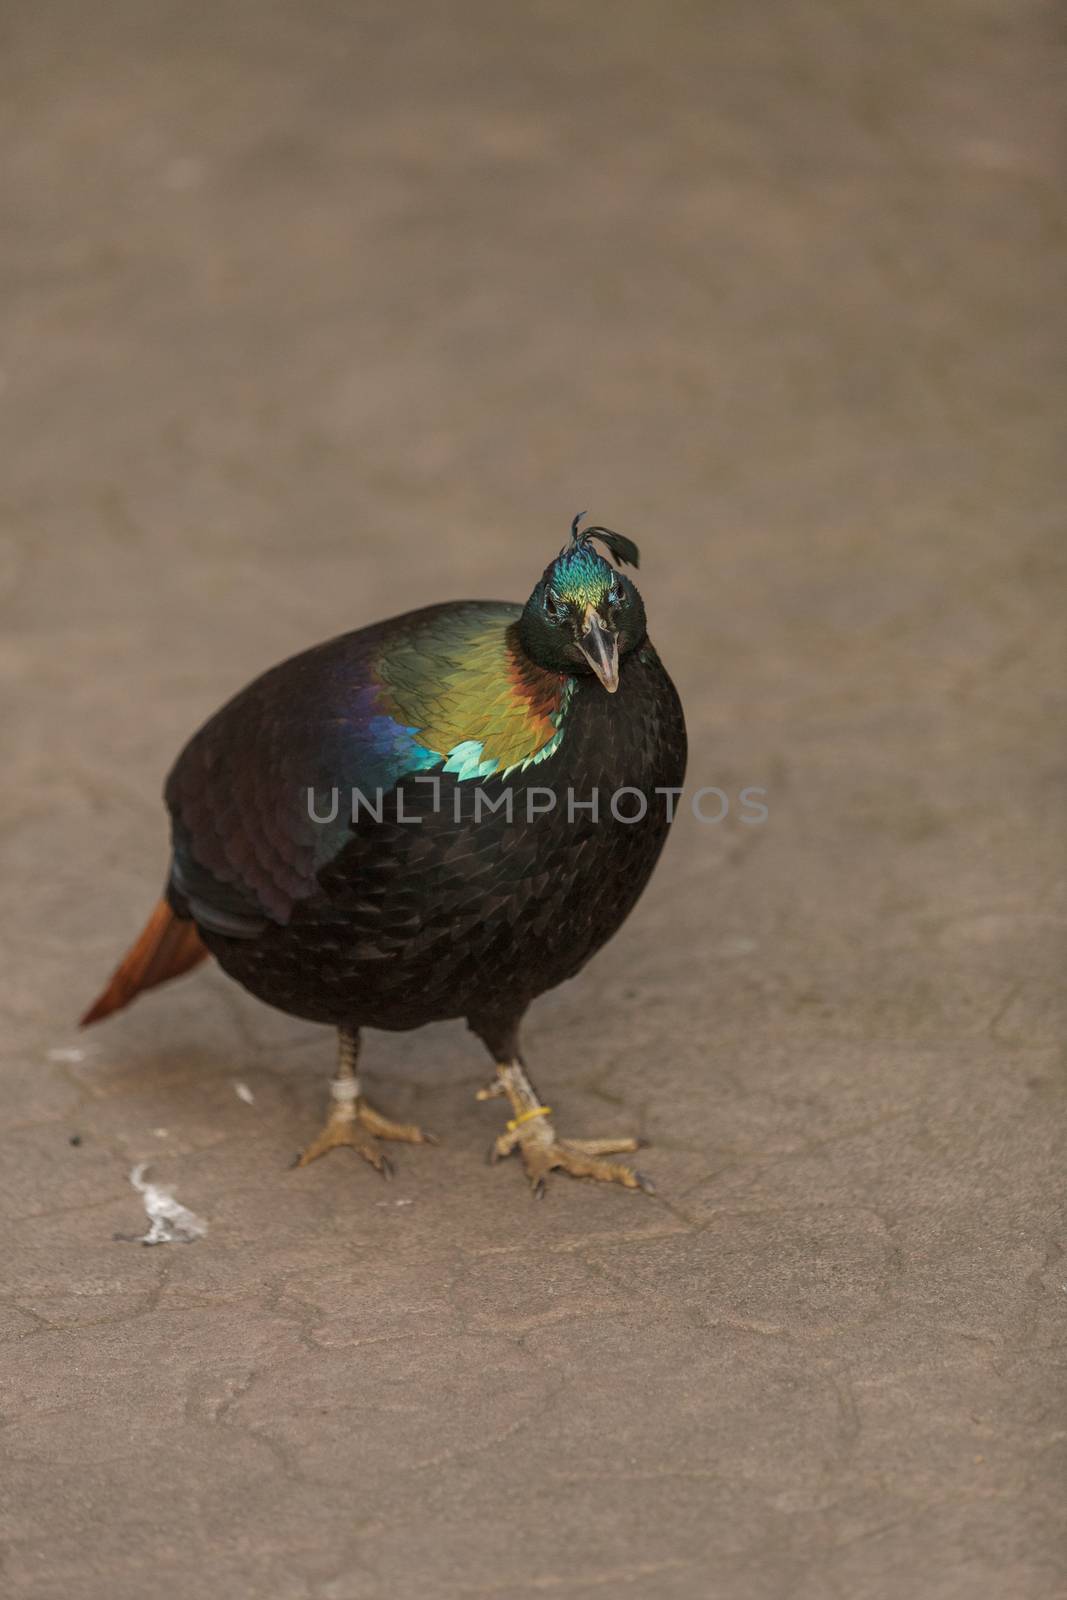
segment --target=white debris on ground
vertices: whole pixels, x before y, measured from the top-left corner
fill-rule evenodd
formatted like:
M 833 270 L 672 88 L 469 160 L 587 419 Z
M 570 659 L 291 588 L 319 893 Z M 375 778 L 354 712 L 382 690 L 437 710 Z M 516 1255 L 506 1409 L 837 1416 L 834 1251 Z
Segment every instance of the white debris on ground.
M 243 1102 L 249 1105 L 254 1104 L 254 1096 L 252 1091 L 247 1084 L 242 1081 L 239 1081 L 234 1084 L 234 1091 L 238 1098 Z
M 146 1245 L 155 1245 L 169 1242 L 190 1243 L 206 1234 L 208 1226 L 204 1220 L 178 1202 L 169 1191 L 145 1181 L 144 1177 L 149 1163 L 141 1163 L 133 1169 L 130 1175 L 130 1183 L 141 1194 L 150 1225 L 148 1232 L 136 1240 Z
M 96 1047 L 58 1047 L 47 1050 L 47 1058 L 53 1062 L 67 1064 L 76 1064 L 85 1060 L 89 1056 L 98 1052 Z

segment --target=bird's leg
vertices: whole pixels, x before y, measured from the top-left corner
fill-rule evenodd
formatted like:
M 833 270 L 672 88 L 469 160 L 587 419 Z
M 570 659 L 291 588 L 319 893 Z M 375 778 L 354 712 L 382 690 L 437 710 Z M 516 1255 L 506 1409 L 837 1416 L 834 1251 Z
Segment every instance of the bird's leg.
M 575 1176 L 619 1183 L 628 1188 L 654 1192 L 652 1184 L 640 1174 L 624 1164 L 601 1159 L 608 1155 L 636 1151 L 640 1141 L 631 1137 L 584 1139 L 564 1139 L 557 1136 L 551 1120 L 550 1108 L 542 1103 L 518 1056 L 509 1061 L 498 1063 L 496 1080 L 478 1093 L 477 1098 L 483 1101 L 505 1095 L 513 1112 L 505 1130 L 491 1146 L 490 1158 L 494 1163 L 518 1149 L 536 1197 L 544 1196 L 547 1174 L 558 1168 Z
M 331 1082 L 331 1107 L 326 1123 L 319 1135 L 300 1155 L 294 1165 L 305 1166 L 337 1146 L 347 1146 L 355 1150 L 384 1176 L 392 1176 L 392 1165 L 375 1143 L 376 1139 L 415 1143 L 437 1143 L 436 1139 L 413 1124 L 396 1123 L 372 1107 L 361 1094 L 357 1070 L 359 1047 L 359 1030 L 342 1028 L 338 1032 L 339 1046 L 337 1075 Z

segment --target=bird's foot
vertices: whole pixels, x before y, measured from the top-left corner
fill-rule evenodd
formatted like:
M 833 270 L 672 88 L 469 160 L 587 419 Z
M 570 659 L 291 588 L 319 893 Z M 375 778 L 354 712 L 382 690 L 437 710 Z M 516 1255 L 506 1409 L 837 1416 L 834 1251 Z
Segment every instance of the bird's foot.
M 508 1130 L 495 1141 L 490 1156 L 494 1162 L 518 1149 L 535 1197 L 542 1198 L 545 1194 L 548 1174 L 554 1170 L 562 1170 L 576 1177 L 585 1177 L 600 1181 L 618 1183 L 625 1187 L 655 1193 L 651 1181 L 624 1163 L 601 1159 L 610 1154 L 633 1152 L 639 1148 L 639 1141 L 633 1138 L 567 1139 L 556 1137 L 548 1123 L 548 1139 L 535 1138 L 522 1127 Z
M 618 1183 L 627 1188 L 654 1193 L 654 1187 L 648 1179 L 625 1164 L 602 1159 L 608 1155 L 634 1152 L 641 1147 L 641 1141 L 632 1137 L 565 1139 L 557 1135 L 551 1120 L 550 1108 L 541 1104 L 522 1068 L 516 1062 L 500 1067 L 497 1081 L 478 1093 L 478 1099 L 489 1099 L 506 1094 L 513 1113 L 504 1132 L 495 1141 L 490 1151 L 490 1160 L 494 1163 L 518 1150 L 535 1196 L 544 1197 L 548 1174 L 554 1170 L 562 1170 L 574 1176 Z
M 395 1141 L 414 1144 L 437 1144 L 438 1140 L 415 1125 L 395 1122 L 371 1106 L 360 1093 L 353 1098 L 338 1094 L 338 1079 L 333 1084 L 334 1101 L 329 1118 L 318 1136 L 296 1157 L 293 1166 L 304 1167 L 338 1146 L 353 1148 L 385 1177 L 392 1177 L 393 1165 L 378 1147 L 376 1140 Z

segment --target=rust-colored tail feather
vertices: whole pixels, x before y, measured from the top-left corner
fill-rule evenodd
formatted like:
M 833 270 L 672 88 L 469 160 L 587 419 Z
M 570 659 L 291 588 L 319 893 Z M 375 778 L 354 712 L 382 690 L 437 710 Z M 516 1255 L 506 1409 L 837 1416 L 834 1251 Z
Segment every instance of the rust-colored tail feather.
M 188 971 L 208 955 L 194 923 L 177 918 L 166 901 L 160 900 L 141 935 L 126 955 L 103 992 L 81 1019 L 80 1026 L 86 1026 L 126 1006 L 140 993 Z

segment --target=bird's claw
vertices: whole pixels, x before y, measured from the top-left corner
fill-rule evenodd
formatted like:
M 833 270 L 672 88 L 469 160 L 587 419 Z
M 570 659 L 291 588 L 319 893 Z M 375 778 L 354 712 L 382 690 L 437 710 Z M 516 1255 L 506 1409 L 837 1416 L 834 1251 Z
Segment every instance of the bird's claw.
M 615 1183 L 627 1188 L 654 1194 L 654 1186 L 647 1177 L 623 1163 L 604 1159 L 608 1155 L 634 1152 L 642 1142 L 632 1137 L 589 1139 L 564 1139 L 557 1136 L 546 1118 L 515 1129 L 509 1129 L 496 1140 L 490 1150 L 489 1159 L 494 1164 L 518 1149 L 535 1198 L 544 1199 L 549 1173 L 556 1170 L 566 1172 L 573 1176 Z
M 371 1106 L 360 1096 L 353 1105 L 336 1106 L 317 1138 L 293 1159 L 292 1167 L 303 1167 L 337 1147 L 347 1147 L 355 1150 L 387 1180 L 395 1175 L 394 1163 L 379 1149 L 377 1140 L 390 1140 L 407 1143 L 438 1144 L 438 1140 L 415 1125 L 394 1122 Z

